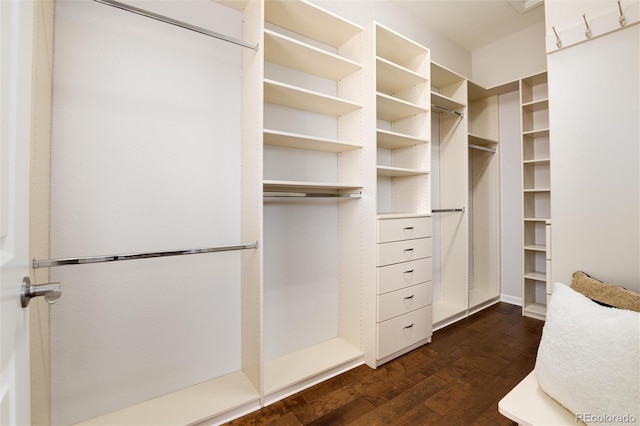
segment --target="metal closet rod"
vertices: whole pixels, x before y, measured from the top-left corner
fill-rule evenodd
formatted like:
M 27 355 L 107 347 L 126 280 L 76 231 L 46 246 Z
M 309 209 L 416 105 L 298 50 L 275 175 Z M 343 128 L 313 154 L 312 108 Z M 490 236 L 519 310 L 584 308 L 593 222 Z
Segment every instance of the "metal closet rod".
M 287 198 L 361 198 L 361 193 L 315 193 L 293 192 L 264 192 L 262 197 Z
M 461 118 L 465 117 L 464 116 L 464 113 L 462 113 L 444 108 L 440 106 L 433 104 L 431 104 L 432 107 L 440 111 L 451 114 L 456 115 Z
M 41 268 L 70 265 L 98 263 L 151 258 L 175 256 L 207 253 L 251 249 L 256 249 L 258 246 L 258 242 L 252 244 L 248 244 L 221 246 L 199 249 L 151 252 L 128 254 L 97 256 L 71 258 L 51 259 L 41 260 L 33 259 L 33 269 Z
M 466 208 L 464 206 L 463 208 L 459 208 L 443 209 L 432 209 L 432 213 L 440 213 L 459 212 L 465 212 L 466 210 Z
M 232 37 L 200 27 L 193 25 L 139 8 L 113 0 L 93 0 L 99 3 L 114 7 L 146 17 L 183 28 L 189 30 L 225 41 L 251 49 L 258 50 L 258 45 L 253 45 L 242 40 Z
M 485 151 L 492 153 L 496 153 L 496 149 L 494 148 L 490 148 L 479 145 L 473 144 L 469 144 L 468 146 L 469 148 L 478 150 Z

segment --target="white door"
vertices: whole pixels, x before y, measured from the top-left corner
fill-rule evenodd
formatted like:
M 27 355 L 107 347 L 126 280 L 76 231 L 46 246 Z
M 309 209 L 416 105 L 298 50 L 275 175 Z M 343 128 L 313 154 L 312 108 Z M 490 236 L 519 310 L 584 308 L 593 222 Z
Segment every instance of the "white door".
M 33 5 L 32 1 L 10 0 L 0 0 L 0 134 L 1 138 L 0 165 L 0 366 L 0 425 L 30 425 L 29 332 L 28 309 L 22 309 L 20 295 L 23 278 L 29 274 L 29 170 L 32 44 L 33 22 Z

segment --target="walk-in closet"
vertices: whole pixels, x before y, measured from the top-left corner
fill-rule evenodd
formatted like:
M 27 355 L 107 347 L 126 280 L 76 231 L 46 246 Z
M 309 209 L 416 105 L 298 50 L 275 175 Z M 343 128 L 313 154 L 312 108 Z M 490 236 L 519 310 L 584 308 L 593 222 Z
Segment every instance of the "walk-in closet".
M 498 250 L 494 232 L 500 216 L 494 211 L 497 156 L 494 124 L 495 109 L 470 92 L 468 79 L 431 61 L 429 49 L 378 22 L 362 27 L 307 2 L 272 0 L 228 3 L 158 4 L 153 10 L 113 7 L 113 2 L 58 2 L 56 6 L 51 177 L 51 262 L 44 260 L 37 267 L 51 269 L 51 279 L 65 283 L 65 297 L 50 314 L 51 419 L 60 424 L 82 422 L 129 422 L 141 416 L 152 419 L 170 415 L 177 423 L 230 418 L 278 400 L 308 386 L 366 362 L 373 369 L 431 340 L 432 330 L 467 316 L 470 309 L 496 300 L 500 275 L 480 269 L 486 250 Z M 166 15 L 197 27 L 198 31 L 189 31 L 157 18 Z M 94 256 L 94 260 L 69 261 L 54 265 L 55 260 Z M 187 410 L 171 410 L 185 398 L 191 401 Z M 436 176 L 432 171 L 434 149 L 438 151 Z M 206 36 L 213 30 L 231 41 Z M 439 127 L 432 132 L 432 116 Z

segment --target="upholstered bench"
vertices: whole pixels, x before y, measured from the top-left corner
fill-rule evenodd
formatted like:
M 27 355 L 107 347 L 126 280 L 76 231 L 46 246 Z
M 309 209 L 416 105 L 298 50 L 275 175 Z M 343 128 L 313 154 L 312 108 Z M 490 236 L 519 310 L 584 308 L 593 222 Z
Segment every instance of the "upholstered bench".
M 596 302 L 573 288 L 576 281 L 593 280 L 584 273 L 578 272 L 574 274 L 572 287 L 556 282 L 548 307 L 546 320 L 534 370 L 502 399 L 498 405 L 499 412 L 520 425 L 541 425 L 610 424 L 640 425 L 640 313 L 633 310 L 610 307 L 611 299 Z M 605 289 L 598 289 L 595 280 L 585 285 L 594 294 L 610 293 L 626 306 L 633 307 L 639 294 L 622 289 L 623 293 L 607 284 Z

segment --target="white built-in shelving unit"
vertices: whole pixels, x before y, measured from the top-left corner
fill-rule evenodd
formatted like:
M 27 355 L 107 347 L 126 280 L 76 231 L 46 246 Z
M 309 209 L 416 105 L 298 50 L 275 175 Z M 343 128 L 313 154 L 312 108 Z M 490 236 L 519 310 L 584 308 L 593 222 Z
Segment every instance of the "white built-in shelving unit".
M 500 227 L 500 161 L 499 94 L 504 88 L 487 89 L 468 81 L 468 120 L 469 172 L 469 198 L 468 202 L 470 231 L 469 236 L 469 278 L 468 303 L 471 313 L 499 301 L 501 287 L 500 260 Z
M 522 143 L 523 230 L 523 262 L 524 266 L 523 289 L 523 315 L 544 320 L 546 314 L 546 300 L 550 290 L 550 241 L 551 223 L 550 150 L 547 74 L 543 72 L 520 80 L 520 92 Z
M 467 316 L 468 306 L 469 259 L 468 255 L 469 239 L 468 208 L 469 168 L 468 138 L 467 125 L 467 79 L 460 75 L 436 63 L 431 63 L 431 96 L 432 112 L 438 112 L 439 154 L 440 162 L 439 185 L 440 196 L 438 201 L 434 203 L 434 226 L 439 227 L 440 241 L 440 261 L 438 266 L 440 282 L 434 285 L 433 304 L 433 314 L 434 328 L 440 328 Z M 437 213 L 437 209 L 448 210 L 457 210 Z
M 375 22 L 367 26 L 364 34 L 371 49 L 368 64 L 372 93 L 368 101 L 374 107 L 370 115 L 372 127 L 371 139 L 375 142 L 370 147 L 376 150 L 373 163 L 376 172 L 371 182 L 375 187 L 376 206 L 372 213 L 378 217 L 374 226 L 376 259 L 374 280 L 376 284 L 368 303 L 377 308 L 371 317 L 375 328 L 368 339 L 370 350 L 366 357 L 368 365 L 375 367 L 430 341 L 432 333 L 432 221 L 430 215 L 431 194 L 430 93 L 430 53 L 428 49 Z
M 319 381 L 364 363 L 361 314 L 363 278 L 360 269 L 363 255 L 360 238 L 363 216 L 361 193 L 364 187 L 363 166 L 363 85 L 362 28 L 305 1 L 269 0 L 264 3 L 264 64 L 255 64 L 264 67 L 264 111 L 262 137 L 264 144 L 263 188 L 264 192 L 263 343 L 263 403 L 268 404 Z M 346 193 L 353 197 L 337 198 Z

